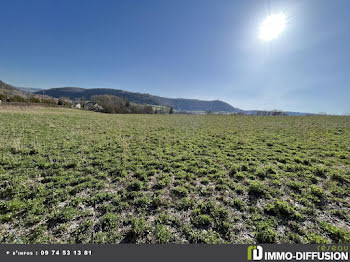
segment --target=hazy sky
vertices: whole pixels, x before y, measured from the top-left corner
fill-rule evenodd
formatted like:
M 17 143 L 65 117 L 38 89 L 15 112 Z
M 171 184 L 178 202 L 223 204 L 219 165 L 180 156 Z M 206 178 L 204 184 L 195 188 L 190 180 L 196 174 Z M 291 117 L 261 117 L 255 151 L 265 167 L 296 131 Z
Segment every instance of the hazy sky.
M 88 88 L 115 88 L 163 96 L 205 99 L 220 99 L 242 109 L 278 109 L 307 112 L 350 113 L 350 0 L 308 0 L 302 1 L 244 0 L 128 0 L 118 1 L 58 0 L 54 1 L 42 0 L 0 0 L 0 79 L 13 85 L 29 87 L 46 88 L 65 86 L 76 86 Z M 278 38 L 270 42 L 263 42 L 258 37 L 258 26 L 268 14 L 283 12 L 287 18 L 286 30 Z

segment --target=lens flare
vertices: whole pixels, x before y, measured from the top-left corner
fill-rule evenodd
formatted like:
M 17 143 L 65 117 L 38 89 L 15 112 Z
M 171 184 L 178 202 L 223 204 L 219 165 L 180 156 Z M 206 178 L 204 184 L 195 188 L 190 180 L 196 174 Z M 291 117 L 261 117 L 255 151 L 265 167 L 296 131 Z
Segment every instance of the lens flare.
M 286 25 L 286 16 L 282 13 L 278 13 L 280 14 L 274 14 L 267 17 L 262 23 L 259 28 L 259 38 L 263 40 L 264 41 L 270 41 L 277 38 L 284 30 Z

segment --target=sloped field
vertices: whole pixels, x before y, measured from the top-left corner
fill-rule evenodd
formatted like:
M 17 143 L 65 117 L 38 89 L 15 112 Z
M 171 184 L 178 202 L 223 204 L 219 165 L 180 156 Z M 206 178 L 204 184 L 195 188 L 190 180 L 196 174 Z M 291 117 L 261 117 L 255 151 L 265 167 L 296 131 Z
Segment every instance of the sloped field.
M 319 116 L 287 117 L 157 115 L 112 115 L 67 109 L 40 108 L 36 109 L 10 109 L 0 110 L 0 243 L 242 243 L 263 242 L 296 243 L 350 242 L 350 117 Z

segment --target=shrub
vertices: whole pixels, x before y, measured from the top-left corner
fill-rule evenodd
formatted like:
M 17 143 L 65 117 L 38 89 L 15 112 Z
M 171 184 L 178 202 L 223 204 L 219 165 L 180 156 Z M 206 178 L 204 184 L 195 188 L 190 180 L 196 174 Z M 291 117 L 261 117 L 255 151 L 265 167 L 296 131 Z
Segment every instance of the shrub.
M 237 172 L 234 176 L 235 179 L 239 180 L 243 180 L 246 176 L 247 175 L 243 172 Z
M 262 182 L 258 181 L 251 181 L 247 192 L 251 195 L 257 196 L 261 196 L 266 195 L 266 191 L 265 186 Z
M 264 179 L 267 175 L 267 174 L 265 169 L 261 167 L 258 167 L 255 172 L 255 175 L 261 178 L 262 179 Z
M 321 198 L 325 197 L 325 193 L 322 188 L 315 185 L 311 185 L 310 188 L 311 193 L 315 196 L 319 198 Z
M 228 210 L 212 201 L 206 202 L 201 202 L 196 209 L 193 210 L 191 217 L 191 221 L 193 225 L 199 228 L 212 226 L 211 225 L 224 234 L 227 234 L 228 230 L 230 226 L 229 221 L 229 215 Z
M 6 209 L 7 209 L 8 212 L 16 212 L 22 210 L 26 207 L 26 203 L 23 201 L 19 199 L 13 199 L 8 202 L 7 203 L 3 202 L 1 204 L 5 210 Z M 1 206 L 0 208 L 1 210 Z M 4 208 L 5 206 L 6 208 Z
M 275 169 L 270 165 L 269 165 L 264 168 L 267 175 L 268 174 L 276 174 L 277 173 Z
M 10 102 L 26 102 L 27 100 L 26 98 L 19 96 L 15 96 L 11 97 L 7 100 Z
M 101 192 L 99 193 L 98 193 L 89 200 L 87 201 L 91 204 L 95 206 L 96 205 L 112 199 L 113 197 L 113 195 L 109 192 Z
M 152 200 L 148 195 L 145 194 L 140 197 L 135 199 L 134 202 L 135 205 L 141 207 L 146 207 L 150 204 Z
M 93 239 L 92 242 L 94 243 L 103 244 L 107 243 L 108 239 L 108 236 L 106 232 L 98 232 L 93 235 Z
M 275 243 L 276 241 L 277 233 L 266 223 L 262 223 L 257 226 L 257 230 L 255 233 L 255 237 L 257 242 L 260 243 Z
M 67 222 L 73 219 L 73 217 L 77 214 L 77 210 L 75 208 L 71 207 L 67 206 L 69 207 L 64 207 L 64 208 L 60 210 L 55 212 L 53 216 L 52 221 L 59 222 L 57 223 L 62 223 Z
M 179 208 L 184 210 L 188 209 L 193 208 L 195 204 L 195 200 L 192 198 L 185 197 L 184 199 L 183 197 L 179 203 Z
M 240 170 L 240 166 L 238 165 L 233 165 L 230 170 L 229 172 L 229 176 L 232 177 Z
M 197 215 L 193 215 L 195 216 L 191 217 L 192 224 L 197 227 L 209 227 L 211 224 L 213 220 L 209 215 L 205 214 L 199 214 Z
M 173 221 L 175 218 L 170 215 L 167 213 L 163 213 L 159 214 L 159 215 L 156 220 L 158 222 L 156 223 L 162 224 L 166 224 Z
M 155 195 L 157 194 L 153 195 L 151 202 L 151 205 L 156 208 L 159 207 L 164 204 L 164 203 L 163 199 L 161 195 Z
M 202 178 L 200 182 L 202 183 L 200 184 L 207 185 L 211 182 L 210 181 L 209 178 L 205 177 L 206 178 Z
M 78 243 L 83 243 L 88 241 L 90 237 L 91 233 L 90 231 L 92 230 L 94 222 L 92 220 L 89 220 L 82 222 L 79 226 L 75 232 L 76 237 L 75 238 L 75 242 Z
M 302 215 L 293 208 L 288 202 L 284 201 L 275 200 L 274 204 L 267 204 L 264 208 L 266 212 L 271 213 L 278 216 L 285 218 L 302 218 Z
M 116 210 L 116 207 L 113 205 L 108 203 L 104 203 L 106 204 L 103 204 L 99 206 L 98 206 L 97 210 L 100 212 L 102 213 L 100 214 L 110 213 Z
M 330 242 L 325 237 L 318 235 L 314 233 L 309 233 L 305 238 L 307 242 L 311 244 L 316 243 L 323 243 L 325 244 Z
M 101 229 L 104 231 L 108 231 L 113 230 L 116 226 L 118 217 L 115 214 L 111 213 L 107 213 L 101 217 L 100 222 Z
M 43 243 L 43 235 L 44 237 L 46 230 L 47 232 L 47 227 L 43 225 L 40 225 L 31 230 L 30 236 L 29 238 L 31 242 L 31 244 L 36 244 Z M 22 240 L 18 240 L 16 241 L 20 241 Z
M 143 217 L 139 218 L 132 218 L 131 223 L 131 228 L 133 233 L 137 236 L 139 236 L 145 233 L 147 229 L 146 224 L 145 218 Z
M 147 173 L 146 173 L 142 170 L 136 170 L 134 176 L 136 178 L 142 181 L 147 181 L 148 179 Z
M 103 244 L 107 244 L 107 243 L 111 244 L 115 244 L 120 242 L 120 237 L 119 233 L 113 232 L 98 232 L 94 234 L 92 240 L 93 243 Z
M 143 189 L 144 185 L 141 181 L 137 180 L 134 180 L 128 184 L 127 189 L 130 191 L 139 191 Z
M 81 197 L 77 197 L 73 199 L 72 199 L 69 204 L 70 206 L 75 207 L 79 206 L 79 203 L 80 205 L 83 201 L 83 198 Z
M 326 170 L 325 168 L 321 166 L 318 166 L 314 168 L 314 174 L 317 176 L 325 178 L 326 176 Z
M 155 233 L 157 241 L 157 243 L 161 243 L 163 244 L 170 243 L 172 240 L 172 235 L 169 231 L 166 226 L 161 224 L 157 224 L 156 226 Z
M 299 234 L 292 232 L 288 232 L 287 235 L 288 239 L 289 239 L 295 243 L 302 243 L 302 238 Z
M 301 190 L 304 186 L 305 184 L 303 182 L 295 181 L 289 181 L 287 182 L 287 186 L 288 186 L 293 190 L 298 191 L 296 192 L 301 192 Z
M 170 185 L 171 180 L 169 176 L 166 176 L 162 177 L 159 181 L 158 179 L 156 187 L 159 189 L 165 188 L 166 187 Z
M 40 101 L 41 103 L 40 98 L 34 97 L 30 97 L 29 100 L 29 102 L 34 103 L 40 103 Z
M 331 176 L 332 179 L 341 183 L 348 182 L 350 182 L 350 176 L 346 177 L 346 175 L 343 175 L 337 172 L 338 173 L 332 173 Z
M 245 204 L 243 200 L 238 198 L 236 198 L 233 203 L 236 208 L 242 212 L 245 210 Z
M 179 197 L 184 197 L 188 195 L 188 190 L 184 187 L 179 187 L 181 186 L 173 188 L 171 192 L 175 195 Z
M 336 227 L 326 222 L 321 222 L 320 225 L 320 227 L 328 233 L 332 239 L 333 240 L 337 243 L 349 243 L 350 239 L 350 231 Z
M 208 230 L 206 231 L 193 231 L 189 232 L 189 242 L 192 243 L 196 243 L 215 244 L 221 244 L 225 243 L 224 240 L 221 239 L 220 234 L 212 230 Z

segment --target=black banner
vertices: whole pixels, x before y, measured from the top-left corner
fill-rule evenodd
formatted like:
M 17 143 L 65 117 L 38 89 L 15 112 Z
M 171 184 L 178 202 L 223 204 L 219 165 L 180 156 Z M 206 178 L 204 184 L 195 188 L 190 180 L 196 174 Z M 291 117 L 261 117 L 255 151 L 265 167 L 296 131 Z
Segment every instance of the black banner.
M 121 245 L 106 245 L 98 244 L 76 245 L 12 245 L 0 245 L 0 261 L 100 261 L 150 261 L 154 262 L 161 261 L 198 261 L 202 262 L 209 261 L 293 261 L 349 261 L 349 245 L 345 244 L 323 245 L 324 244 L 304 245 L 267 244 L 241 245 L 207 245 L 203 244 L 189 245 L 143 245 L 135 245 L 131 244 Z

